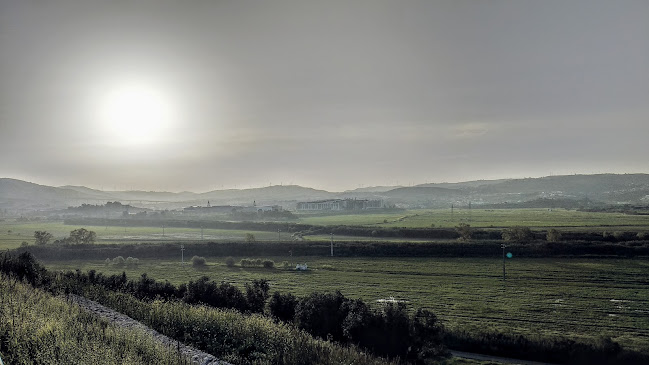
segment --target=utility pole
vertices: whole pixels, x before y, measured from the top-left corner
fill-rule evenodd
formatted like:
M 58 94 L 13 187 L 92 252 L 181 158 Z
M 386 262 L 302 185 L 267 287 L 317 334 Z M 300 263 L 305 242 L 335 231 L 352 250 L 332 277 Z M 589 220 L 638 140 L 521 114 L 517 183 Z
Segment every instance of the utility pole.
M 185 249 L 183 244 L 181 244 L 181 262 L 184 267 L 184 251 Z
M 505 258 L 505 248 L 507 247 L 504 243 L 501 245 L 502 251 L 503 269 L 503 283 L 506 279 Z
M 331 247 L 330 245 L 331 253 L 331 257 L 335 256 L 334 255 L 333 246 L 333 233 L 331 233 Z

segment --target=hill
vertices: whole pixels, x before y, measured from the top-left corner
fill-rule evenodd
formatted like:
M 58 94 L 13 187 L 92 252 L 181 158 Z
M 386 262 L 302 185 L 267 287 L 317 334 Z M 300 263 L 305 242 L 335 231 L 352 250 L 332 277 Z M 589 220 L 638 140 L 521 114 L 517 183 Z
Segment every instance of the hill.
M 294 209 L 296 202 L 339 198 L 382 199 L 387 203 L 410 208 L 424 208 L 447 207 L 453 204 L 458 205 L 491 206 L 500 204 L 525 207 L 568 206 L 581 207 L 587 201 L 589 206 L 629 204 L 634 205 L 647 205 L 649 201 L 649 174 L 600 174 L 596 175 L 571 175 L 521 179 L 481 180 L 453 183 L 425 184 L 408 187 L 370 187 L 338 192 L 332 192 L 294 185 L 278 185 L 259 188 L 216 190 L 203 193 L 185 192 L 129 191 L 102 191 L 80 186 L 51 187 L 9 178 L 0 178 L 0 212 L 8 211 L 14 213 L 44 210 L 54 210 L 82 204 L 103 204 L 110 201 L 119 201 L 136 206 L 161 209 L 172 209 L 185 207 L 189 205 L 206 205 L 208 200 L 213 205 L 267 205 L 279 204 L 288 209 Z M 560 203 L 554 204 L 553 199 Z

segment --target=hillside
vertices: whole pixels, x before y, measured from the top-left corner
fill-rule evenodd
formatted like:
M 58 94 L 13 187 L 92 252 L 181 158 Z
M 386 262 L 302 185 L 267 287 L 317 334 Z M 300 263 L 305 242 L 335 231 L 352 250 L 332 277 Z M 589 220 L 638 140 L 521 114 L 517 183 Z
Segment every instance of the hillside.
M 535 178 L 495 180 L 480 180 L 456 183 L 425 184 L 408 187 L 380 187 L 362 188 L 340 192 L 332 192 L 294 185 L 279 185 L 259 188 L 216 190 L 203 193 L 185 192 L 127 191 L 102 191 L 80 186 L 51 187 L 9 178 L 0 178 L 0 212 L 22 213 L 32 211 L 55 210 L 82 204 L 103 204 L 109 201 L 118 201 L 138 206 L 159 209 L 174 209 L 194 205 L 206 205 L 208 200 L 213 205 L 263 205 L 279 204 L 288 209 L 294 208 L 296 202 L 337 198 L 382 199 L 387 203 L 405 207 L 431 208 L 473 204 L 475 206 L 505 204 L 509 206 L 534 207 L 557 206 L 551 200 L 561 201 L 561 206 L 581 206 L 587 201 L 590 205 L 621 204 L 644 205 L 649 204 L 649 174 L 600 174 L 596 175 L 572 175 Z

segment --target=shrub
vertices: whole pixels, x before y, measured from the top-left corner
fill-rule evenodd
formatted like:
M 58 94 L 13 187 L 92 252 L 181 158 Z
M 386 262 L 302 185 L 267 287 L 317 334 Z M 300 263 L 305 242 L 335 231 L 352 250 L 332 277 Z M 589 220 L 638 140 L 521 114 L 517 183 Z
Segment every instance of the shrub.
M 469 224 L 464 223 L 460 223 L 455 229 L 459 236 L 459 240 L 467 241 L 471 239 L 473 234 L 472 229 Z
M 192 266 L 195 267 L 205 267 L 206 265 L 206 259 L 203 257 L 201 257 L 194 255 L 191 260 L 192 262 Z
M 225 262 L 226 266 L 230 267 L 234 267 L 235 266 L 235 262 L 234 258 L 230 256 L 225 259 Z
M 532 240 L 533 235 L 529 227 L 517 226 L 503 230 L 502 235 L 503 240 L 510 242 L 524 242 Z
M 549 242 L 557 242 L 561 240 L 561 232 L 555 229 L 551 229 L 547 232 L 546 239 Z
M 109 266 L 111 263 L 112 262 L 111 259 L 107 258 L 106 258 L 104 262 L 106 266 Z
M 282 264 L 282 268 L 285 270 L 291 269 L 291 266 L 289 262 L 287 261 L 283 261 Z
M 126 266 L 133 267 L 137 266 L 139 263 L 139 259 L 131 257 L 128 257 L 125 262 L 126 264 Z
M 21 244 L 21 247 L 27 247 L 29 245 L 27 241 L 23 241 Z
M 252 261 L 250 259 L 246 258 L 240 260 L 240 266 L 243 267 L 251 267 L 252 265 Z
M 124 260 L 123 256 L 118 256 L 113 259 L 113 264 L 117 266 L 123 266 L 125 263 L 125 258 Z
M 263 260 L 263 262 L 262 263 L 264 268 L 270 269 L 274 268 L 274 261 L 270 260 L 266 259 L 268 260 Z
M 248 243 L 254 243 L 256 242 L 256 238 L 255 238 L 254 234 L 250 233 L 246 233 L 245 238 L 245 242 Z

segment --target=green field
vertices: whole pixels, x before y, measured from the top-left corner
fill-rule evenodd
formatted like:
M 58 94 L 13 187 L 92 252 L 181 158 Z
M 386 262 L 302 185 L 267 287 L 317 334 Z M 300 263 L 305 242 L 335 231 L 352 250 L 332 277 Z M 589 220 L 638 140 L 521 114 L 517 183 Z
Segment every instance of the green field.
M 238 230 L 204 229 L 201 236 L 201 228 L 187 228 L 165 227 L 163 236 L 162 227 L 128 227 L 106 226 L 84 226 L 82 227 L 97 233 L 97 243 L 114 243 L 157 242 L 198 241 L 244 241 L 246 233 L 252 233 L 257 240 L 278 240 L 278 232 Z M 55 239 L 61 239 L 67 237 L 71 231 L 82 226 L 66 225 L 61 222 L 24 222 L 2 221 L 0 225 L 0 249 L 11 249 L 19 247 L 23 241 L 34 244 L 34 231 L 43 230 L 52 233 Z M 288 234 L 281 233 L 283 239 L 288 239 Z
M 594 338 L 608 336 L 630 348 L 638 350 L 649 348 L 649 298 L 646 294 L 649 284 L 646 274 L 649 270 L 649 259 L 509 259 L 506 285 L 502 281 L 502 263 L 497 256 L 492 259 L 476 258 L 356 258 L 272 257 L 278 265 L 285 260 L 293 265 L 306 262 L 313 270 L 302 272 L 279 269 L 255 269 L 229 268 L 225 266 L 223 257 L 207 257 L 208 268 L 195 269 L 188 265 L 183 268 L 178 261 L 142 260 L 138 269 L 126 269 L 105 265 L 102 261 L 89 262 L 45 263 L 49 269 L 92 269 L 109 274 L 117 274 L 125 270 L 129 276 L 136 277 L 143 273 L 159 280 L 168 280 L 177 284 L 206 275 L 215 280 L 231 282 L 240 285 L 255 278 L 268 278 L 272 289 L 302 295 L 315 291 L 329 291 L 340 290 L 344 295 L 372 302 L 391 297 L 409 302 L 413 308 L 430 308 L 441 317 L 449 328 L 477 331 L 495 331 L 513 334 L 540 335 L 545 337 Z
M 429 228 L 432 224 L 436 227 L 454 227 L 461 223 L 467 223 L 476 228 L 498 228 L 516 226 L 527 226 L 532 228 L 561 227 L 569 227 L 576 228 L 587 227 L 599 230 L 610 229 L 610 227 L 629 227 L 641 229 L 649 229 L 649 216 L 637 215 L 629 215 L 618 213 L 582 212 L 573 210 L 557 209 L 454 209 L 453 214 L 450 209 L 438 209 L 434 210 L 410 210 L 398 213 L 382 214 L 359 214 L 315 216 L 300 216 L 300 223 L 319 225 L 355 225 L 383 227 Z
M 441 228 L 452 228 L 464 222 L 476 228 L 497 229 L 514 226 L 527 226 L 533 229 L 557 228 L 574 231 L 649 231 L 649 216 L 614 213 L 583 212 L 561 209 L 455 209 L 452 214 L 450 209 L 439 209 L 435 210 L 412 210 L 396 213 L 327 215 L 312 216 L 300 215 L 299 223 L 315 225 L 357 225 L 370 227 Z M 165 227 L 164 235 L 161 222 L 152 227 L 84 226 L 84 228 L 97 232 L 97 243 L 180 241 L 244 241 L 246 233 L 253 233 L 258 241 L 278 240 L 278 232 L 240 230 L 204 229 L 202 235 L 200 228 L 185 228 Z M 37 230 L 44 230 L 53 234 L 55 239 L 65 238 L 73 229 L 82 227 L 71 225 L 66 225 L 61 221 L 47 221 L 23 222 L 7 219 L 0 222 L 0 249 L 12 249 L 20 246 L 23 241 L 33 245 L 33 233 Z M 324 235 L 304 236 L 308 240 L 328 240 L 330 236 Z M 351 237 L 336 236 L 337 240 L 363 240 L 363 237 Z M 290 239 L 290 234 L 282 231 L 281 239 L 286 240 Z M 410 239 L 390 238 L 391 241 L 405 241 Z M 375 238 L 367 237 L 370 241 Z

